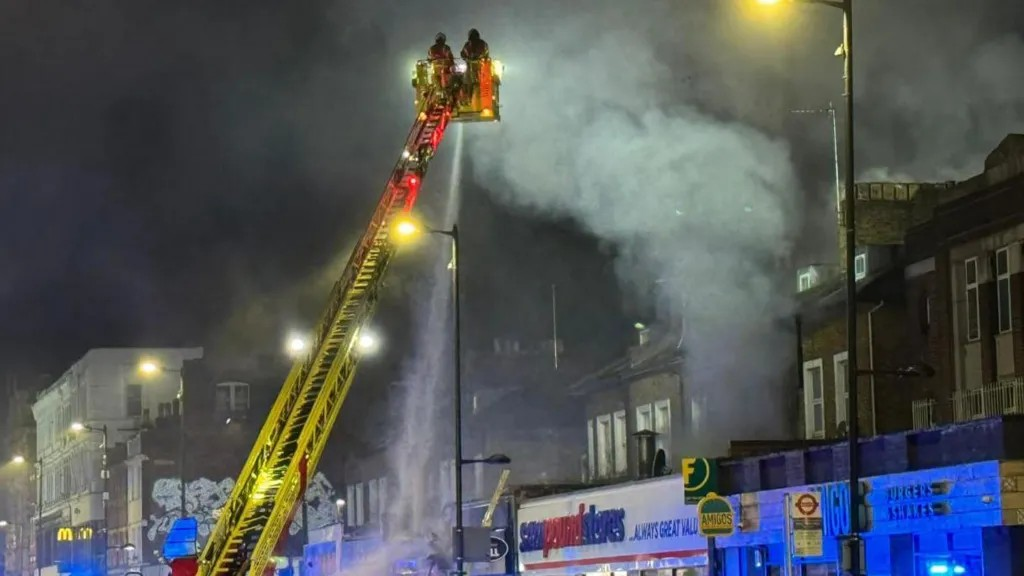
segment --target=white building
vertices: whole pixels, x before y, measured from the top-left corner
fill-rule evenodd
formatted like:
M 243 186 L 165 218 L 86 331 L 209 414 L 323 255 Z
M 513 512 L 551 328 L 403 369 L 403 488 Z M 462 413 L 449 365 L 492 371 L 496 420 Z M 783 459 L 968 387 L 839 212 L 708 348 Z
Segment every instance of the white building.
M 104 524 L 104 483 L 101 471 L 103 448 L 102 430 L 105 426 L 110 448 L 133 437 L 144 422 L 177 411 L 176 398 L 179 391 L 181 370 L 185 361 L 202 359 L 203 348 L 173 349 L 120 348 L 91 350 L 37 397 L 32 409 L 36 424 L 36 438 L 41 480 L 42 504 L 38 555 L 44 574 L 58 574 L 57 561 L 66 562 L 64 548 L 57 548 L 57 528 L 90 527 L 93 534 L 101 535 Z M 149 362 L 160 368 L 147 375 L 140 368 L 142 362 Z M 87 428 L 76 432 L 72 428 L 73 423 L 80 423 Z M 75 547 L 72 552 L 81 555 L 84 548 Z

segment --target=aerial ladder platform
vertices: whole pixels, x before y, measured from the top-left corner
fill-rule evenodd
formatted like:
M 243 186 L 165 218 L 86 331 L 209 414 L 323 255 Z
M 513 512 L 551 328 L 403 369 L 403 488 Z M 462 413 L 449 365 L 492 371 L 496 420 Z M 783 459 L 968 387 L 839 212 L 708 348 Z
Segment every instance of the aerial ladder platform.
M 204 546 L 199 550 L 197 519 L 189 517 L 178 518 L 165 539 L 163 554 L 175 576 L 264 576 L 271 558 L 282 543 L 304 493 L 307 479 L 316 469 L 355 374 L 360 358 L 358 338 L 373 314 L 385 273 L 396 248 L 390 237 L 395 223 L 413 208 L 431 160 L 451 122 L 500 122 L 499 100 L 502 66 L 498 60 L 485 59 L 471 62 L 457 60 L 453 68 L 433 61 L 417 61 L 412 80 L 416 93 L 416 117 L 368 225 L 332 289 L 325 310 L 313 334 L 308 354 L 294 363 L 227 500 Z

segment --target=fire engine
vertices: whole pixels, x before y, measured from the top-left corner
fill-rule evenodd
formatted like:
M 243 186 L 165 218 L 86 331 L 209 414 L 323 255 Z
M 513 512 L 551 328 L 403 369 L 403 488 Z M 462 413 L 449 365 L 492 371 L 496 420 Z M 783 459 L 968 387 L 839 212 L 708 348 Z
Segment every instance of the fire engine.
M 457 61 L 445 83 L 438 82 L 433 62 L 421 61 L 416 64 L 413 80 L 416 114 L 412 127 L 367 227 L 333 287 L 306 356 L 296 361 L 289 373 L 231 493 L 203 547 L 199 548 L 196 519 L 187 517 L 176 520 L 165 541 L 163 555 L 170 563 L 173 576 L 263 576 L 272 555 L 280 548 L 305 489 L 307 477 L 314 472 L 354 377 L 360 358 L 358 338 L 374 312 L 383 279 L 396 248 L 392 235 L 394 223 L 412 210 L 429 164 L 450 122 L 499 122 L 499 98 L 502 68 L 500 61 L 486 59 L 478 61 Z

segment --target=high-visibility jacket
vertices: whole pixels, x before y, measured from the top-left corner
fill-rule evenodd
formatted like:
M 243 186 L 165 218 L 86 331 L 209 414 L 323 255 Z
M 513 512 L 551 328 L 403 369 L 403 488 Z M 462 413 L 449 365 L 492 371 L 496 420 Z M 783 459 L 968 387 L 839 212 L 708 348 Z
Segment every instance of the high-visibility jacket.
M 433 44 L 428 50 L 428 59 L 433 60 L 437 60 L 454 61 L 454 56 L 449 46 L 443 43 L 441 44 Z

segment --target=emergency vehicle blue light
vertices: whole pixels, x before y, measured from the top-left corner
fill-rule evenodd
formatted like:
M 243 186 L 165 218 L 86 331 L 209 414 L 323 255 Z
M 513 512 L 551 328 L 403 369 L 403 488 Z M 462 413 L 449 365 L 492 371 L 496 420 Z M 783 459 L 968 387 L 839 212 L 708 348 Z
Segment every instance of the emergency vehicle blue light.
M 194 557 L 198 555 L 198 523 L 195 517 L 184 517 L 175 521 L 167 535 L 163 545 L 162 556 L 169 561 L 181 558 Z
M 966 570 L 964 566 L 957 564 L 952 564 L 945 562 L 940 562 L 936 563 L 928 564 L 928 574 L 933 575 L 944 575 L 949 574 L 962 575 L 966 573 Z

